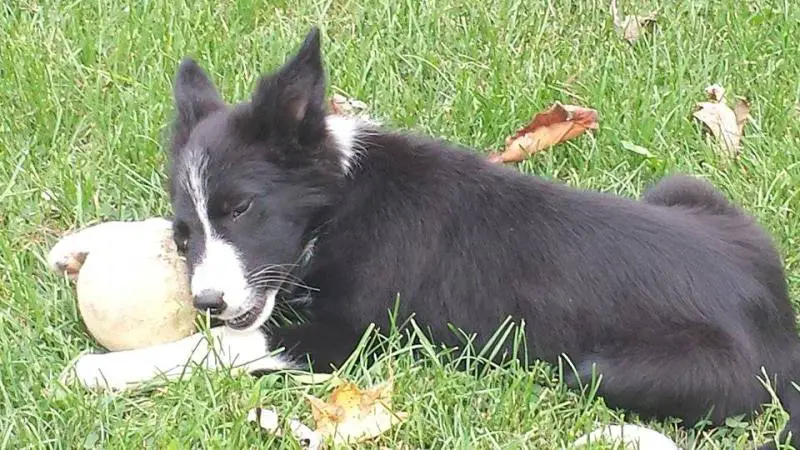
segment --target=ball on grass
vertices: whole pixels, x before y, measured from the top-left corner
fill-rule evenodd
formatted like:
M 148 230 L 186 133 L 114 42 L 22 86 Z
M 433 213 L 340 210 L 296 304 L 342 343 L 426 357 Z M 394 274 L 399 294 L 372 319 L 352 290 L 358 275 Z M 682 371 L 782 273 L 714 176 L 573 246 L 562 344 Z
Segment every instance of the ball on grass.
M 193 307 L 185 262 L 178 253 L 172 237 L 171 225 L 167 220 L 151 220 L 131 224 L 112 246 L 93 249 L 87 256 L 80 270 L 76 286 L 79 312 L 88 331 L 97 342 L 110 351 L 134 349 L 175 341 L 192 334 L 195 330 L 196 311 Z

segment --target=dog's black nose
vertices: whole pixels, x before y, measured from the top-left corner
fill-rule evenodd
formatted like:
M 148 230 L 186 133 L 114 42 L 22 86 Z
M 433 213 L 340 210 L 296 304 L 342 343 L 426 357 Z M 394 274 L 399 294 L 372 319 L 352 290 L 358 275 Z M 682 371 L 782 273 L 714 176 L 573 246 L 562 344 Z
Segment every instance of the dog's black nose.
M 193 301 L 194 307 L 200 311 L 207 312 L 212 315 L 218 315 L 222 313 L 227 306 L 223 299 L 223 293 L 218 291 L 206 289 L 194 296 Z

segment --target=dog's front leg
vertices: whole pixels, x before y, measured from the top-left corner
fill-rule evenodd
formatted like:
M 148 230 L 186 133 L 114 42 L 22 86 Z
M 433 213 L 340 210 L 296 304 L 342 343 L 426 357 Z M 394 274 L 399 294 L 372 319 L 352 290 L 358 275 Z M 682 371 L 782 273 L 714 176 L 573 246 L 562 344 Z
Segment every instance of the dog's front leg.
M 266 336 L 262 331 L 239 332 L 226 327 L 218 327 L 210 330 L 208 334 L 197 333 L 177 341 L 141 349 L 83 355 L 75 362 L 74 373 L 79 383 L 87 388 L 106 388 L 116 390 L 123 390 L 162 377 L 168 380 L 176 379 L 198 367 L 213 370 L 221 368 L 234 368 L 248 373 L 279 370 L 291 367 L 288 362 L 270 353 Z

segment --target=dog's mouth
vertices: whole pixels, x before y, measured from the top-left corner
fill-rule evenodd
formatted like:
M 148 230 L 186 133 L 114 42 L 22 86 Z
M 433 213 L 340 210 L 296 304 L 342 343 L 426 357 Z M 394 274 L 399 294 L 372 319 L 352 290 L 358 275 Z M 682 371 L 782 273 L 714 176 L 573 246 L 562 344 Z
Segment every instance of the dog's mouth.
M 268 289 L 270 290 L 253 295 L 248 303 L 250 306 L 246 311 L 230 319 L 225 320 L 226 326 L 237 331 L 249 331 L 254 330 L 262 326 L 269 318 L 272 314 L 275 305 L 276 297 L 278 293 L 278 289 Z
M 249 278 L 249 283 L 247 307 L 244 312 L 230 319 L 224 319 L 227 327 L 240 331 L 249 331 L 261 327 L 271 316 L 275 306 L 278 292 L 289 290 L 283 286 L 288 283 L 292 287 L 310 288 L 298 281 L 292 281 L 297 278 L 291 274 L 281 273 L 279 281 L 274 273 L 267 270 L 263 270 L 257 273 L 263 278 Z M 269 286 L 264 286 L 265 282 L 269 282 Z
M 236 330 L 243 330 L 253 326 L 261 315 L 261 312 L 264 311 L 265 300 L 262 299 L 254 305 L 243 314 L 238 315 L 232 319 L 228 319 L 226 323 L 228 326 Z

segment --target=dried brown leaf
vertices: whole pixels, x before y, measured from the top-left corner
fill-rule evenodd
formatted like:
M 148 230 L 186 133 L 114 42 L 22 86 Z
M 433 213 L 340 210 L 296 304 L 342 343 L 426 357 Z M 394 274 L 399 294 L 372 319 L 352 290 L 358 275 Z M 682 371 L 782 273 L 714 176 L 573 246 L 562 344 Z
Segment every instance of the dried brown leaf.
M 363 114 L 367 109 L 366 103 L 353 98 L 349 98 L 339 94 L 334 94 L 329 101 L 329 105 L 330 109 L 333 114 L 349 116 L 357 116 Z
M 573 105 L 563 105 L 557 102 L 546 111 L 536 114 L 530 123 L 506 139 L 504 152 L 490 155 L 489 160 L 496 163 L 518 162 L 523 160 L 529 155 L 574 138 L 591 129 L 599 129 L 598 114 L 595 110 Z
M 744 131 L 744 127 L 747 121 L 751 118 L 750 113 L 750 105 L 748 100 L 741 98 L 736 101 L 733 109 L 737 124 L 739 135 L 743 136 Z
M 724 88 L 718 85 L 711 85 L 705 89 L 709 101 L 697 103 L 693 116 L 703 124 L 707 133 L 713 137 L 712 145 L 718 152 L 729 155 L 737 155 L 740 150 L 744 127 L 749 118 L 750 105 L 745 99 L 738 99 L 732 110 L 725 101 Z
M 656 21 L 657 13 L 652 12 L 644 16 L 627 15 L 622 17 L 619 12 L 616 0 L 611 0 L 611 4 L 610 8 L 614 23 L 615 29 L 621 34 L 622 38 L 631 43 L 635 42 L 647 31 L 651 30 Z
M 705 92 L 709 101 L 715 103 L 724 102 L 724 97 L 725 91 L 724 87 L 723 87 L 718 84 L 712 84 L 705 88 Z

